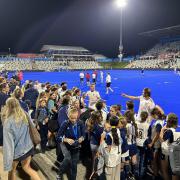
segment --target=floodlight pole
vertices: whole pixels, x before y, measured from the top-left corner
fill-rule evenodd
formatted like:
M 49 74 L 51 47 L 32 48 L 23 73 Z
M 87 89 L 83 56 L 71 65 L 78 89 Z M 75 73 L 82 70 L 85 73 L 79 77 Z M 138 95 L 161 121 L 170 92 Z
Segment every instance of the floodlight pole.
M 118 58 L 119 56 L 119 60 L 121 63 L 123 56 L 123 7 L 120 7 L 120 40 L 119 51 L 119 55 Z

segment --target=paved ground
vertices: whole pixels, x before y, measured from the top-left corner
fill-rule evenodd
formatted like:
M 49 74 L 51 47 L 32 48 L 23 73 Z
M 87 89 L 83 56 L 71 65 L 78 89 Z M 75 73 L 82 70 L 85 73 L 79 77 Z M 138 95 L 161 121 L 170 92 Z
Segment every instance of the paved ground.
M 0 180 L 8 180 L 8 173 L 3 170 L 3 160 L 2 147 L 0 147 Z M 15 180 L 30 180 L 30 177 L 26 174 L 24 172 L 21 168 L 18 168 L 17 171 L 17 179 Z M 39 175 L 41 179 L 42 180 L 46 180 L 40 171 L 39 169 L 32 164 L 33 169 L 37 170 Z
M 34 162 L 38 165 L 41 170 L 46 177 L 47 180 L 55 180 L 56 178 L 58 167 L 58 163 L 56 161 L 56 151 L 57 150 L 53 149 L 49 151 L 48 151 L 44 154 L 40 153 L 36 154 L 33 158 Z M 91 165 L 88 160 L 87 158 L 81 158 L 80 162 L 78 163 L 77 174 L 77 179 L 79 180 L 83 180 L 88 179 L 88 178 L 90 174 L 91 169 Z M 65 173 L 64 176 L 64 180 L 67 180 L 67 177 Z

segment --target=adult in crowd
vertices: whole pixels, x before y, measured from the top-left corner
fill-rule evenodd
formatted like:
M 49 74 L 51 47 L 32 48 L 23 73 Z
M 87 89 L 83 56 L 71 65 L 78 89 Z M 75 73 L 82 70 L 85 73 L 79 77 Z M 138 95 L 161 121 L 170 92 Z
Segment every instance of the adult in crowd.
M 16 168 L 19 162 L 21 162 L 22 167 L 25 172 L 33 179 L 36 180 L 40 180 L 40 178 L 37 173 L 37 172 L 32 169 L 30 165 L 31 160 L 31 156 L 32 156 L 34 152 L 33 148 L 34 148 L 30 135 L 29 130 L 28 118 L 29 118 L 22 108 L 21 107 L 17 99 L 13 98 L 9 98 L 6 102 L 6 106 L 4 108 L 2 112 L 2 117 L 4 129 L 3 130 L 3 134 L 4 146 L 3 144 L 4 170 L 9 172 L 8 173 L 8 179 L 11 180 L 15 180 L 16 178 Z
M 19 102 L 24 111 L 28 112 L 28 105 L 23 101 L 22 100 L 22 99 L 24 95 L 21 89 L 20 88 L 16 88 L 18 89 L 15 89 L 13 95 Z
M 63 97 L 62 100 L 61 104 L 58 111 L 58 121 L 59 127 L 60 127 L 62 123 L 68 119 L 68 110 L 70 101 L 70 97 L 66 95 L 66 96 Z
M 76 109 L 70 109 L 68 113 L 68 120 L 63 123 L 62 124 L 58 132 L 57 138 L 57 142 L 60 143 L 61 149 L 64 156 L 64 158 L 62 162 L 61 163 L 59 171 L 59 175 L 57 178 L 58 180 L 62 179 L 62 174 L 68 169 L 70 173 L 70 175 L 69 179 L 71 180 L 75 180 L 77 175 L 77 164 L 79 160 L 79 150 L 80 146 L 83 141 L 85 137 L 85 127 L 82 121 L 78 120 L 78 110 Z
M 139 100 L 140 102 L 139 108 L 137 116 L 137 120 L 140 120 L 140 116 L 141 112 L 145 111 L 146 112 L 148 113 L 149 117 L 150 118 L 151 118 L 151 112 L 152 110 L 155 106 L 155 104 L 152 98 L 151 97 L 151 92 L 150 88 L 144 88 L 141 96 L 134 96 L 128 95 L 123 93 L 122 96 L 133 100 Z M 148 120 L 150 121 L 150 119 Z
M 31 102 L 31 107 L 33 110 L 32 115 L 31 113 L 33 119 L 35 115 L 36 106 L 36 102 L 39 94 L 38 90 L 34 88 L 33 83 L 31 83 L 30 82 L 29 87 L 24 93 L 23 101 L 24 100 L 25 101 L 26 100 L 30 100 Z
M 95 109 L 95 105 L 97 101 L 101 98 L 99 92 L 95 90 L 95 85 L 93 82 L 90 86 L 90 90 L 86 93 L 86 95 L 89 99 L 89 102 L 88 107 L 94 109 Z

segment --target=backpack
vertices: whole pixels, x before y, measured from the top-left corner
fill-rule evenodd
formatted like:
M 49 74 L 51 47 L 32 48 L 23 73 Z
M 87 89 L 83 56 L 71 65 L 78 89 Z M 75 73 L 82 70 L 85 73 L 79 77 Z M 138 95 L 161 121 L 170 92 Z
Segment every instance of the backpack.
M 172 171 L 175 175 L 180 175 L 180 139 L 178 139 L 170 145 L 170 150 L 169 154 L 170 152 L 169 156 L 170 164 Z

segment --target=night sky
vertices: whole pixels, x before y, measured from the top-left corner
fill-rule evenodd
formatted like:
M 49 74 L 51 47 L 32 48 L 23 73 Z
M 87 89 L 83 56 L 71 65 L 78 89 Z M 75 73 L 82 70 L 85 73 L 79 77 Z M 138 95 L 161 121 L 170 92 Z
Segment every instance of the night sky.
M 115 5 L 113 0 L 0 0 L 0 52 L 7 52 L 9 47 L 13 53 L 22 52 L 38 52 L 43 44 L 61 45 L 82 46 L 94 52 L 97 52 L 105 55 L 109 57 L 116 57 L 118 53 L 119 39 L 120 11 Z M 152 39 L 137 35 L 142 32 L 180 24 L 180 0 L 128 0 L 128 4 L 124 11 L 123 21 L 124 27 L 124 47 L 126 54 L 138 54 L 151 46 L 155 43 L 155 39 Z

